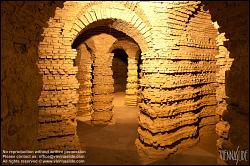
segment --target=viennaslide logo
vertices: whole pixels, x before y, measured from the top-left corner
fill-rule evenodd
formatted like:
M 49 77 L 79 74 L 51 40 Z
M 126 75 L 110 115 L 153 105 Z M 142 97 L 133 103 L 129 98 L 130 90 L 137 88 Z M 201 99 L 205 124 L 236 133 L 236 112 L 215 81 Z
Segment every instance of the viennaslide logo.
M 225 161 L 229 161 L 229 160 L 237 162 L 235 164 L 237 165 L 239 161 L 248 161 L 247 157 L 248 155 L 248 150 L 239 150 L 239 145 L 236 150 L 219 150 L 220 154 L 220 158 Z

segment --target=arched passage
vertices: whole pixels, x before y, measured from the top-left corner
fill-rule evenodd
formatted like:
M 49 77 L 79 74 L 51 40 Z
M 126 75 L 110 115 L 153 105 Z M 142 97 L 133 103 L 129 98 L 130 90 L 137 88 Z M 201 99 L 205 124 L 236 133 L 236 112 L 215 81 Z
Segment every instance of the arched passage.
M 102 25 L 124 33 L 133 38 L 142 50 L 141 78 L 139 82 L 140 99 L 139 138 L 137 142 L 141 151 L 146 153 L 146 158 L 150 158 L 162 152 L 164 156 L 209 137 L 214 131 L 214 125 L 218 117 L 220 121 L 216 126 L 216 131 L 220 137 L 215 144 L 221 149 L 245 151 L 248 147 L 248 116 L 249 112 L 248 79 L 248 50 L 249 46 L 248 31 L 248 2 L 206 2 L 209 11 L 205 9 L 201 2 L 189 1 L 148 2 L 144 1 L 130 2 L 75 1 L 57 2 L 5 2 L 1 3 L 1 21 L 3 20 L 1 27 L 1 55 L 1 81 L 2 85 L 1 110 L 2 148 L 6 150 L 14 150 L 35 148 L 39 141 L 39 149 L 61 149 L 65 150 L 79 148 L 76 131 L 77 124 L 75 119 L 79 110 L 88 110 L 89 104 L 89 87 L 91 92 L 97 84 L 90 81 L 83 85 L 83 82 L 94 76 L 91 72 L 95 66 L 87 64 L 82 70 L 86 75 L 79 74 L 78 52 L 86 53 L 86 60 L 93 62 L 91 53 L 96 47 L 96 43 L 83 43 L 76 51 L 72 43 L 84 33 L 89 33 L 91 29 L 96 28 Z M 78 89 L 84 93 L 79 94 Z M 85 101 L 80 97 L 85 96 Z M 138 122 L 135 118 L 132 122 Z M 142 46 L 147 46 L 147 50 Z M 83 137 L 88 134 L 83 133 Z
M 199 2 L 172 2 L 165 4 L 158 5 L 157 3 L 152 5 L 153 10 L 150 12 L 164 11 L 168 10 L 168 14 L 161 17 L 152 17 L 151 20 L 154 24 L 153 28 L 146 22 L 144 17 L 138 15 L 138 11 L 134 12 L 135 4 L 130 4 L 130 9 L 123 4 L 117 4 L 109 2 L 81 2 L 80 5 L 65 3 L 65 9 L 56 11 L 56 16 L 51 19 L 49 23 L 49 27 L 45 29 L 45 39 L 40 43 L 39 50 L 39 67 L 43 76 L 43 89 L 39 101 L 39 141 L 42 147 L 46 148 L 57 147 L 74 147 L 77 141 L 75 116 L 78 99 L 78 95 L 76 92 L 79 87 L 79 83 L 75 77 L 78 69 L 74 64 L 77 51 L 71 48 L 73 42 L 77 37 L 90 29 L 104 25 L 123 32 L 134 39 L 141 49 L 143 62 L 142 69 L 143 76 L 140 81 L 140 85 L 143 90 L 143 103 L 140 105 L 142 113 L 140 117 L 140 143 L 142 151 L 148 151 L 146 149 L 158 155 L 158 150 L 165 155 L 171 153 L 184 146 L 188 146 L 197 142 L 197 138 L 198 128 L 206 126 L 210 123 L 214 123 L 214 112 L 211 108 L 216 105 L 215 92 L 214 86 L 210 86 L 213 82 L 216 83 L 214 67 L 216 60 L 214 56 L 217 54 L 214 39 L 216 37 L 208 38 L 214 31 L 209 32 L 211 25 L 206 26 L 210 19 L 209 13 L 200 10 Z M 158 139 L 163 131 L 165 133 L 164 138 L 170 138 L 165 140 Z M 144 11 L 149 11 L 151 5 L 144 5 L 148 7 Z M 145 156 L 152 156 L 155 154 L 149 153 Z M 60 37 L 54 37 L 56 33 Z M 205 114 L 196 113 L 200 111 Z M 151 134 L 155 132 L 159 134 Z M 160 123 L 163 121 L 167 123 Z
M 122 49 L 115 49 L 111 52 L 114 53 L 114 54 L 112 62 L 112 67 L 111 67 L 113 72 L 114 86 L 114 93 L 119 92 L 125 92 L 126 90 L 127 79 L 128 65 L 128 56 L 124 50 Z
M 76 77 L 78 70 L 77 64 L 74 59 L 77 55 L 77 52 L 74 48 L 74 42 L 77 37 L 90 29 L 102 26 L 107 26 L 122 32 L 131 37 L 137 42 L 143 52 L 145 53 L 149 50 L 148 45 L 151 35 L 149 23 L 144 19 L 146 18 L 137 15 L 139 8 L 132 10 L 124 4 L 120 4 L 118 5 L 111 2 L 84 3 L 73 3 L 65 2 L 65 7 L 62 9 L 57 9 L 55 17 L 50 20 L 48 28 L 46 28 L 44 34 L 46 34 L 43 41 L 39 45 L 39 67 L 43 73 L 43 87 L 41 95 L 38 102 L 39 108 L 39 117 L 48 116 L 48 120 L 45 123 L 39 122 L 39 135 L 38 140 L 41 148 L 50 148 L 54 147 L 69 148 L 79 148 L 77 135 L 75 131 L 77 125 L 76 120 L 77 105 L 79 100 L 79 95 L 77 91 L 80 85 Z M 83 102 L 82 108 L 88 109 L 87 100 Z M 91 42 L 87 44 L 86 49 L 91 48 Z M 74 9 L 77 14 L 75 14 L 69 12 Z M 111 117 L 112 113 L 107 116 Z M 106 8 L 102 5 L 107 5 Z M 72 20 L 68 21 L 70 17 Z M 52 34 L 59 34 L 56 36 Z
M 118 108 L 124 110 L 114 110 L 113 106 L 111 103 L 113 99 L 112 89 L 115 81 L 111 79 L 112 75 L 110 71 L 112 63 L 112 58 L 114 58 L 115 50 L 122 48 L 128 57 L 126 58 L 129 63 L 128 74 L 130 74 L 130 79 L 129 81 L 131 84 L 136 83 L 136 86 L 129 86 L 137 90 L 138 84 L 138 76 L 137 72 L 138 68 L 137 64 L 138 64 L 137 60 L 139 56 L 140 52 L 139 47 L 134 40 L 125 34 L 112 28 L 105 26 L 105 22 L 109 21 L 111 20 L 103 20 L 98 23 L 99 26 L 93 26 L 87 30 L 82 32 L 73 43 L 73 47 L 77 48 L 84 46 L 87 53 L 86 55 L 91 55 L 92 59 L 92 70 L 91 68 L 92 76 L 92 97 L 92 109 L 91 118 L 92 124 L 107 124 L 113 119 L 114 111 L 118 111 L 126 113 L 122 117 L 118 117 L 114 120 L 119 120 L 117 128 L 118 128 L 119 124 L 124 124 L 124 133 L 118 135 L 123 135 L 127 132 L 131 132 L 130 137 L 132 139 L 125 139 L 130 141 L 129 147 L 134 150 L 132 154 L 136 153 L 136 149 L 134 144 L 136 133 L 136 129 L 138 121 L 136 121 L 138 110 L 132 110 L 134 109 L 127 110 L 122 107 Z M 91 139 L 91 134 L 85 136 L 82 136 L 89 128 L 79 123 L 80 128 L 77 129 L 81 140 L 85 140 L 87 142 L 87 146 L 91 149 L 93 142 L 93 136 Z M 116 131 L 112 139 L 105 138 L 101 135 L 97 138 L 94 139 L 96 140 L 95 144 L 100 144 L 100 137 L 105 143 L 118 137 L 115 135 L 120 132 L 115 130 Z M 109 91 L 107 92 L 105 87 L 106 85 Z M 100 134 L 102 130 L 95 132 Z M 115 149 L 117 145 L 109 149 Z M 84 75 L 89 75 L 86 73 L 81 73 Z M 81 70 L 81 66 L 79 66 L 79 71 Z M 92 128 L 94 132 L 96 128 Z M 108 145 L 103 143 L 105 147 Z M 136 158 L 137 155 L 132 155 Z M 136 79 L 132 80 L 134 76 Z M 84 60 L 82 57 L 82 63 Z M 108 108 L 104 106 L 110 106 Z M 83 54 L 81 55 L 87 57 Z M 124 153 L 129 153 L 125 151 Z M 107 132 L 102 134 L 109 133 Z M 100 23 L 104 23 L 103 25 Z M 132 116 L 128 116 L 132 114 Z M 81 88 L 81 82 L 80 85 Z
M 126 92 L 125 101 L 126 105 L 136 106 L 138 101 L 138 95 L 139 83 L 138 76 L 139 78 L 138 69 L 140 64 L 138 61 L 140 57 L 141 53 L 141 51 L 139 47 L 134 41 L 127 39 L 123 39 L 116 41 L 111 48 L 111 50 L 119 48 L 120 49 L 124 49 L 128 56 L 128 72 L 127 77 Z
M 113 106 L 109 103 L 113 100 L 112 94 L 115 89 L 110 89 L 113 84 L 116 80 L 111 80 L 110 76 L 114 75 L 109 71 L 105 76 L 105 65 L 107 69 L 112 66 L 112 62 L 110 60 L 112 60 L 114 55 L 113 51 L 116 49 L 123 49 L 128 56 L 126 60 L 128 64 L 127 70 L 129 71 L 126 74 L 129 76 L 124 81 L 129 83 L 125 84 L 126 94 L 126 105 L 137 105 L 138 85 L 138 62 L 139 56 L 141 52 L 139 47 L 135 41 L 124 33 L 106 25 L 114 20 L 108 19 L 104 19 L 106 20 L 97 21 L 94 25 L 90 24 L 91 28 L 87 27 L 87 30 L 82 32 L 73 43 L 73 47 L 79 49 L 81 45 L 85 45 L 85 50 L 83 54 L 80 53 L 80 56 L 76 59 L 81 61 L 79 68 L 78 76 L 85 75 L 86 78 L 91 78 L 92 84 L 90 85 L 88 79 L 86 79 L 86 82 L 80 80 L 79 99 L 79 115 L 81 115 L 78 119 L 84 120 L 89 120 L 90 113 L 92 116 L 91 120 L 96 123 L 109 122 L 112 118 L 112 110 Z M 97 82 L 100 89 L 104 89 L 104 85 L 109 84 L 107 92 L 96 90 Z M 99 58 L 102 58 L 100 65 L 100 71 L 98 70 L 99 75 L 97 75 L 97 71 L 95 71 L 96 66 L 96 62 L 100 61 Z M 104 115 L 105 110 L 101 111 L 105 106 L 105 102 L 108 107 L 107 110 L 110 110 L 108 116 L 106 112 Z M 101 54 L 109 54 L 110 59 L 106 61 L 102 59 L 105 57 Z M 106 34 L 113 37 L 113 39 L 108 39 L 103 36 Z M 82 94 L 83 91 L 86 92 L 86 89 L 82 86 L 88 86 L 87 88 L 88 94 Z M 92 57 L 90 61 L 90 59 L 84 62 L 84 57 Z M 103 118 L 102 120 L 95 119 L 98 114 L 103 114 L 97 116 Z M 89 68 L 88 70 L 84 69 L 88 66 L 91 66 L 92 62 L 92 69 Z M 95 94 L 103 94 L 102 96 L 96 97 Z M 98 81 L 97 77 L 102 76 Z M 94 37 L 99 35 L 104 37 Z M 94 111 L 94 107 L 96 107 L 96 112 Z M 105 98 L 104 94 L 108 94 Z M 104 84 L 102 86 L 100 81 Z M 85 111 L 83 108 L 85 104 Z M 89 86 L 93 86 L 91 87 L 91 91 Z M 104 102 L 99 102 L 101 101 L 106 101 Z M 103 73 L 99 73 L 102 71 Z M 106 116 L 107 119 L 104 118 Z

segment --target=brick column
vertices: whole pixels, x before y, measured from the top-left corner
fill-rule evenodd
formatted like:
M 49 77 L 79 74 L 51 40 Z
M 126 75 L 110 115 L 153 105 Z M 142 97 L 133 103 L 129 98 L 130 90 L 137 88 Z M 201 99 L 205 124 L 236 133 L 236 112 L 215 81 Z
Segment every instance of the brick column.
M 113 107 L 112 100 L 113 102 L 113 95 L 114 89 L 113 84 L 114 82 L 112 77 L 111 62 L 112 56 L 113 58 L 112 53 L 107 53 L 105 54 L 101 53 L 99 54 L 95 54 L 94 67 L 94 71 L 93 92 L 93 108 L 92 121 L 95 123 L 100 123 L 109 121 L 112 119 L 113 113 L 112 111 Z
M 68 48 L 67 52 L 62 53 L 58 52 L 51 55 L 41 56 L 38 63 L 40 70 L 43 74 L 43 88 L 40 97 L 38 101 L 39 109 L 39 117 L 38 140 L 40 149 L 79 149 L 80 147 L 78 137 L 76 133 L 76 125 L 77 127 L 76 116 L 77 110 L 76 105 L 78 101 L 78 97 L 77 90 L 79 88 L 79 84 L 76 78 L 77 67 L 73 65 L 73 60 L 76 56 L 76 51 Z M 49 44 L 45 43 L 47 44 L 40 45 L 39 49 L 41 50 L 44 48 L 48 49 Z
M 137 67 L 138 60 L 136 59 L 128 58 L 128 75 L 126 89 L 125 104 L 128 105 L 133 106 L 137 105 L 137 101 L 138 85 L 138 70 L 137 72 L 138 66 Z
M 78 67 L 77 79 L 80 84 L 79 91 L 78 89 L 79 97 L 78 106 L 77 119 L 81 121 L 87 121 L 91 119 L 91 116 L 90 116 L 92 109 L 91 103 L 92 91 L 92 66 L 93 61 L 90 53 L 87 49 L 86 45 L 83 43 L 78 46 L 77 51 L 76 64 Z
M 195 145 L 199 140 L 199 129 L 210 125 L 215 124 L 215 117 L 213 108 L 216 106 L 215 89 L 215 62 L 214 57 L 217 53 L 215 41 L 216 32 L 212 25 L 211 20 L 207 11 L 203 11 L 197 4 L 199 2 L 169 2 L 154 7 L 151 11 L 157 13 L 157 17 L 152 17 L 151 41 L 149 46 L 151 50 L 142 54 L 142 64 L 140 67 L 142 71 L 142 75 L 140 79 L 141 95 L 141 102 L 138 104 L 140 108 L 138 134 L 139 138 L 136 141 L 138 152 L 144 162 L 151 162 L 160 158 L 164 158 L 182 149 Z
M 94 57 L 93 66 L 93 85 L 92 89 L 93 95 L 92 102 L 93 100 L 93 113 L 91 114 L 92 118 L 92 122 L 95 124 L 105 123 L 109 122 L 112 118 L 113 114 L 112 110 L 113 108 L 113 103 L 112 105 L 114 88 L 113 86 L 114 82 L 112 76 L 112 68 L 111 70 L 112 63 L 113 53 L 109 53 L 110 48 L 112 45 L 116 40 L 115 38 L 107 34 L 99 34 L 101 35 L 96 35 L 87 40 L 86 43 L 87 44 L 91 47 L 92 47 Z

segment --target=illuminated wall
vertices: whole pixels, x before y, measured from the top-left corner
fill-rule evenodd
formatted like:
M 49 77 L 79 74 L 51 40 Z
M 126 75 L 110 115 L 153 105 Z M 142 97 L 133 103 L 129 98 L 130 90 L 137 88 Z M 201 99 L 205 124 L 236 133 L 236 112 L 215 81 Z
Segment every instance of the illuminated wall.
M 64 2 L 1 2 L 1 10 L 1 89 L 2 147 L 13 149 L 31 148 L 52 149 L 76 149 L 80 147 L 76 131 L 77 125 L 76 118 L 90 120 L 94 123 L 109 123 L 113 116 L 112 109 L 113 78 L 111 68 L 112 64 L 113 50 L 117 48 L 124 49 L 128 56 L 128 76 L 126 88 L 126 105 L 138 105 L 140 109 L 138 133 L 136 145 L 141 156 L 150 159 L 166 156 L 180 149 L 194 145 L 203 137 L 208 136 L 210 132 L 215 132 L 215 124 L 218 123 L 216 131 L 221 138 L 217 146 L 220 147 L 223 141 L 228 140 L 228 133 L 234 146 L 241 133 L 234 129 L 230 134 L 228 125 L 235 126 L 240 123 L 235 118 L 240 112 L 244 114 L 241 121 L 248 122 L 244 117 L 248 116 L 248 53 L 248 40 L 246 32 L 248 27 L 244 19 L 249 10 L 239 3 L 232 5 L 216 6 L 216 4 L 192 1 L 158 2 L 93 2 L 68 1 Z M 88 32 L 102 26 L 111 28 L 122 33 L 131 40 L 121 40 L 116 36 L 109 35 L 99 36 Z M 222 119 L 227 109 L 236 114 L 228 119 Z M 75 45 L 73 43 L 86 34 L 89 39 Z M 141 73 L 137 73 L 139 65 Z M 139 58 L 143 61 L 138 65 Z M 241 10 L 231 10 L 237 7 Z M 226 11 L 230 9 L 230 16 Z M 224 138 L 223 132 L 227 133 Z M 222 123 L 218 121 L 227 121 Z

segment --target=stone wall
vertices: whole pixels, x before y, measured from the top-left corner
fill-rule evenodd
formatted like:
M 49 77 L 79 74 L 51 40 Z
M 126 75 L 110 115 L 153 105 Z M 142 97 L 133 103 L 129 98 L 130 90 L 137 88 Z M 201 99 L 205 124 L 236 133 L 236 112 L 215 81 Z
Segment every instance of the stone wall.
M 43 84 L 41 75 L 36 64 L 38 60 L 38 44 L 42 39 L 41 35 L 43 32 L 43 28 L 48 26 L 47 23 L 50 17 L 54 17 L 56 7 L 60 8 L 64 7 L 62 2 L 32 2 L 18 1 L 20 2 L 3 1 L 1 4 L 1 149 L 6 150 L 24 150 L 37 148 L 38 122 L 38 99 L 40 95 Z
M 122 32 L 134 40 L 141 52 L 140 78 L 138 87 L 137 59 L 138 51 L 126 52 L 128 56 L 133 53 L 134 59 L 128 59 L 128 80 L 126 96 L 130 96 L 126 102 L 136 105 L 138 95 L 140 108 L 138 134 L 136 145 L 141 156 L 150 159 L 165 157 L 172 153 L 195 144 L 201 136 L 209 132 L 214 132 L 214 124 L 220 119 L 224 123 L 218 123 L 217 132 L 220 137 L 217 144 L 219 148 L 234 148 L 238 143 L 239 138 L 244 137 L 240 144 L 244 148 L 248 145 L 247 132 L 238 129 L 248 125 L 248 86 L 248 25 L 248 20 L 245 16 L 249 14 L 245 3 L 225 3 L 219 4 L 207 3 L 204 8 L 203 3 L 192 1 L 176 2 L 107 2 L 93 1 L 71 2 L 1 2 L 1 10 L 1 70 L 1 98 L 2 136 L 1 147 L 6 148 L 24 149 L 37 147 L 43 149 L 75 149 L 80 148 L 76 131 L 76 116 L 82 112 L 91 112 L 89 95 L 93 93 L 94 121 L 109 121 L 113 115 L 110 103 L 112 97 L 113 87 L 111 66 L 113 53 L 109 49 L 116 40 L 111 36 L 100 38 L 109 43 L 107 47 L 102 47 L 103 42 L 95 43 L 91 40 L 81 45 L 77 49 L 72 49 L 73 42 L 87 30 L 101 26 L 107 26 Z M 84 85 L 90 76 L 90 65 L 82 64 L 84 57 L 93 62 L 92 76 L 97 79 Z M 219 30 L 213 27 L 218 20 Z M 90 93 L 90 83 L 93 88 Z M 100 85 L 104 81 L 106 85 Z

